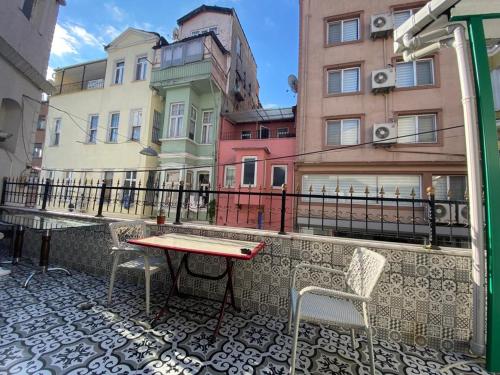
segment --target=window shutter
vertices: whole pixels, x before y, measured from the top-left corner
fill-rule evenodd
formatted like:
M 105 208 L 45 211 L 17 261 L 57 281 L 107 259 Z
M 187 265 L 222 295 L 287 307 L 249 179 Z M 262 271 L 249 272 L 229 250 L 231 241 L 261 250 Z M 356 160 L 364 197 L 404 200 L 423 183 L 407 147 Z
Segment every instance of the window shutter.
M 352 69 L 345 69 L 343 72 L 343 88 L 342 92 L 348 93 L 351 92 L 355 92 L 359 91 L 359 68 L 356 68 Z
M 411 87 L 415 85 L 414 81 L 414 77 L 413 62 L 409 62 L 405 63 L 397 63 L 396 68 L 396 87 Z
M 411 194 L 413 188 L 416 194 L 415 198 L 417 199 L 421 197 L 420 184 L 420 177 L 417 175 L 383 175 L 378 177 L 378 189 L 384 188 L 385 193 L 384 197 L 389 198 L 396 198 L 395 191 L 396 193 L 396 188 L 399 188 L 400 196 L 398 197 L 402 198 L 411 199 Z
M 352 187 L 354 191 L 353 196 L 365 196 L 364 192 L 367 186 L 371 196 L 375 196 L 377 191 L 376 180 L 376 176 L 372 175 L 339 175 L 339 181 L 340 195 L 350 197 L 350 188 Z M 353 203 L 361 203 L 361 201 L 354 200 Z
M 358 19 L 354 19 L 354 20 L 343 21 L 343 29 L 342 42 L 344 42 L 355 41 L 359 39 L 358 30 Z
M 340 93 L 341 91 L 342 84 L 341 83 L 341 79 L 342 75 L 341 71 L 332 71 L 328 72 L 328 92 L 329 94 L 334 93 Z
M 450 194 L 450 199 L 453 200 L 465 200 L 465 196 L 467 185 L 467 181 L 465 176 L 450 176 L 449 179 L 450 187 L 449 187 L 451 195 Z
M 439 200 L 443 200 L 447 199 L 447 176 L 433 176 L 432 178 L 433 182 L 432 183 L 433 187 L 435 190 L 435 198 Z
M 333 22 L 328 24 L 328 44 L 332 44 L 341 43 L 342 41 L 342 35 L 341 29 L 342 27 L 341 22 Z
M 403 117 L 399 117 L 397 121 L 398 131 L 398 137 L 405 137 L 403 138 L 398 138 L 398 143 L 416 143 L 416 135 L 410 136 L 406 136 L 408 135 L 416 133 L 416 116 L 405 116 Z
M 426 60 L 422 61 L 416 61 L 416 67 L 417 85 L 430 85 L 434 83 L 433 81 L 432 60 Z
M 436 126 L 436 119 L 435 115 L 424 115 L 422 116 L 418 116 L 418 133 L 425 132 L 429 132 L 435 130 Z M 421 142 L 428 142 L 426 143 L 436 142 L 436 132 L 429 133 L 423 134 L 418 135 L 418 141 Z
M 341 121 L 328 121 L 327 124 L 327 145 L 340 145 L 341 143 Z
M 406 10 L 406 11 L 395 12 L 393 15 L 394 23 L 394 29 L 395 29 L 402 25 L 406 20 L 410 18 L 411 14 L 411 12 L 410 10 Z
M 359 120 L 355 119 L 350 119 L 348 120 L 343 120 L 342 133 L 342 144 L 345 145 L 354 145 L 359 143 Z

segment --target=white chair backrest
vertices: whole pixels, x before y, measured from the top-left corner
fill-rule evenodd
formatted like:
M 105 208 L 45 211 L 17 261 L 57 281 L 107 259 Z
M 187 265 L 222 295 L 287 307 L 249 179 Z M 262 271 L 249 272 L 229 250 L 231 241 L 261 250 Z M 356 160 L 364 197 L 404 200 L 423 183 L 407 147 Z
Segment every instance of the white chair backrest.
M 380 277 L 383 271 L 386 261 L 385 257 L 373 251 L 371 251 L 365 248 L 355 248 L 352 259 L 347 272 L 346 283 L 353 292 L 364 297 L 370 297 L 370 296 Z
M 148 237 L 149 233 L 147 227 L 144 221 L 140 220 L 135 221 L 123 222 L 114 222 L 109 224 L 110 231 L 114 247 L 122 247 L 127 244 L 127 240 L 131 239 Z

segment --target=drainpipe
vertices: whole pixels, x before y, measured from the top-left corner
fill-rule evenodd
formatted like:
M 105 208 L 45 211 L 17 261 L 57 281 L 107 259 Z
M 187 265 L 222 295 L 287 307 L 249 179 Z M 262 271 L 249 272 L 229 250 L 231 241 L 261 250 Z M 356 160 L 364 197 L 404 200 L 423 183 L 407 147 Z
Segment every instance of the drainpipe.
M 411 52 L 405 51 L 403 55 L 405 61 L 411 61 L 438 51 L 444 47 L 453 47 L 456 51 L 463 106 L 467 164 L 468 168 L 468 189 L 472 260 L 473 298 L 473 331 L 470 346 L 471 351 L 477 355 L 483 355 L 485 351 L 485 247 L 482 189 L 482 176 L 479 134 L 477 119 L 477 114 L 475 110 L 475 97 L 473 85 L 472 71 L 466 47 L 464 27 L 458 24 L 444 28 L 453 34 L 452 37 L 425 45 L 433 37 L 442 37 L 447 35 L 442 31 L 438 30 L 411 39 L 403 37 L 405 46 L 426 46 L 419 50 Z

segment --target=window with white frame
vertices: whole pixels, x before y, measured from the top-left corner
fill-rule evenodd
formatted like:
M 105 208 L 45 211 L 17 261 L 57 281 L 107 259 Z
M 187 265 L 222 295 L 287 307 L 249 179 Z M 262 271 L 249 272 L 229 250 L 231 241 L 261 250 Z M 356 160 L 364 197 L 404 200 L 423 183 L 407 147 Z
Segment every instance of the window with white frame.
M 327 44 L 331 45 L 349 42 L 356 41 L 360 39 L 360 21 L 359 17 L 354 18 L 341 20 L 331 21 L 327 23 Z
M 273 165 L 272 168 L 272 187 L 275 188 L 281 188 L 287 181 L 287 166 L 285 165 Z
M 184 108 L 184 103 L 172 103 L 170 107 L 169 135 L 170 138 L 178 138 L 183 136 L 183 130 Z
M 202 34 L 210 32 L 215 32 L 213 33 L 218 34 L 218 27 L 216 26 L 211 26 L 213 27 L 209 27 L 196 30 L 192 31 L 191 34 L 192 36 L 196 36 Z
M 135 79 L 139 81 L 141 81 L 146 79 L 147 65 L 148 61 L 146 56 L 142 56 L 142 57 L 137 58 Z
M 188 42 L 179 42 L 174 44 L 170 46 L 164 47 L 162 51 L 162 59 L 161 68 L 164 68 L 172 66 L 177 66 L 192 62 L 199 61 L 203 59 L 204 53 L 204 41 L 202 37 Z
M 161 113 L 158 111 L 154 110 L 153 115 L 152 139 L 152 142 L 159 144 L 160 142 L 161 122 Z
M 396 67 L 396 87 L 402 88 L 409 87 L 432 85 L 434 84 L 434 75 L 433 58 L 428 59 L 424 59 L 408 62 L 397 62 Z
M 196 125 L 198 113 L 198 111 L 195 106 L 191 106 L 190 112 L 189 123 L 189 130 L 188 135 L 189 139 L 194 140 L 196 131 Z
M 114 112 L 110 114 L 109 120 L 108 133 L 108 137 L 107 142 L 114 143 L 118 142 L 118 134 L 120 117 L 120 113 L 118 112 Z
M 401 10 L 393 12 L 394 28 L 395 29 L 396 29 L 400 26 L 415 13 L 419 9 L 408 9 L 406 10 Z
M 136 187 L 137 179 L 137 171 L 127 171 L 126 173 L 125 171 L 125 176 L 123 184 L 123 189 L 124 187 L 122 201 L 125 208 L 129 206 L 134 202 L 135 194 L 134 188 Z
M 278 128 L 277 131 L 277 137 L 280 138 L 284 138 L 288 137 L 289 133 L 289 129 L 287 128 Z
M 339 120 L 328 120 L 326 123 L 326 146 L 352 145 L 359 144 L 360 140 L 360 119 L 341 119 Z
M 252 139 L 252 134 L 250 130 L 245 130 L 241 131 L 241 138 L 242 140 L 247 139 Z
M 140 141 L 140 137 L 142 122 L 142 116 L 143 118 L 142 110 L 138 109 L 139 110 L 132 110 L 131 112 L 131 116 L 130 120 L 131 122 L 131 134 L 130 139 L 134 141 Z
M 212 143 L 213 123 L 213 111 L 209 110 L 211 111 L 203 111 L 202 122 L 201 144 L 210 144 Z
M 113 185 L 113 179 L 114 173 L 111 171 L 105 171 L 103 175 L 103 183 L 105 183 L 107 187 L 112 187 Z M 104 198 L 107 202 L 111 200 L 111 197 L 112 189 L 106 189 Z
M 419 115 L 412 115 L 398 116 L 397 121 L 398 139 L 398 143 L 433 143 L 437 142 L 436 123 L 436 114 L 423 114 Z
M 227 188 L 234 188 L 235 186 L 235 166 L 231 165 L 232 166 L 225 166 L 224 173 L 224 187 Z
M 448 198 L 453 201 L 461 201 L 465 200 L 465 196 L 467 189 L 467 179 L 465 175 L 444 175 L 440 176 L 432 176 L 432 184 L 435 191 L 435 199 L 442 200 L 447 200 Z
M 60 144 L 61 132 L 62 120 L 61 118 L 58 118 L 54 119 L 54 126 L 52 136 L 52 140 L 51 145 L 53 146 L 57 146 Z
M 33 148 L 33 152 L 32 155 L 33 159 L 38 159 L 42 158 L 43 148 L 43 144 L 41 143 L 35 143 Z
M 113 82 L 114 84 L 119 85 L 123 83 L 124 71 L 125 62 L 123 61 L 117 61 L 115 65 Z
M 44 130 L 46 127 L 46 118 L 44 117 L 40 117 L 37 123 L 37 130 Z
M 327 70 L 327 90 L 328 94 L 356 93 L 360 91 L 360 67 L 350 67 L 352 68 L 337 69 Z
M 87 136 L 87 143 L 94 143 L 94 145 L 97 141 L 97 132 L 99 117 L 98 115 L 90 115 L 89 118 L 89 128 Z
M 242 167 L 241 186 L 252 187 L 256 186 L 257 178 L 257 158 L 253 156 L 242 157 Z

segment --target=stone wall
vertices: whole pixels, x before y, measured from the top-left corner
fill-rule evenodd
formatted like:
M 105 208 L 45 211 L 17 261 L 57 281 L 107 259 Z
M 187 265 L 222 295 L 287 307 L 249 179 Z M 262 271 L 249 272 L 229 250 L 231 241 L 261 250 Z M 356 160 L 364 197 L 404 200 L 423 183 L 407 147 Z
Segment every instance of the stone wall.
M 272 232 L 188 224 L 177 226 L 167 224 L 162 226 L 150 225 L 152 233 L 178 232 L 220 238 L 227 238 L 250 241 L 265 241 L 267 246 L 253 261 L 235 261 L 235 294 L 243 309 L 287 317 L 290 280 L 293 267 L 302 261 L 340 269 L 347 269 L 354 248 L 360 246 L 369 248 L 385 256 L 388 262 L 384 273 L 373 295 L 373 300 L 370 306 L 371 321 L 379 338 L 447 350 L 466 351 L 471 330 L 472 295 L 471 272 L 471 255 L 469 250 L 457 249 L 427 250 L 417 246 L 380 242 L 295 234 L 280 236 Z M 51 264 L 57 264 L 98 275 L 109 275 L 111 264 L 109 252 L 111 241 L 106 222 L 99 226 L 54 233 L 51 250 Z M 183 291 L 205 297 L 221 298 L 225 282 L 201 280 L 183 276 L 181 283 Z M 215 275 L 223 269 L 222 259 L 192 255 L 190 265 L 194 271 Z M 341 279 L 322 272 L 301 273 L 302 285 L 315 284 L 340 287 Z M 24 255 L 39 259 L 40 235 L 28 231 L 25 236 Z M 158 288 L 169 280 L 166 274 L 156 274 L 154 279 Z M 137 281 L 142 275 L 126 275 L 122 273 L 117 276 L 131 281 Z M 180 258 L 177 253 L 174 257 L 176 264 Z

